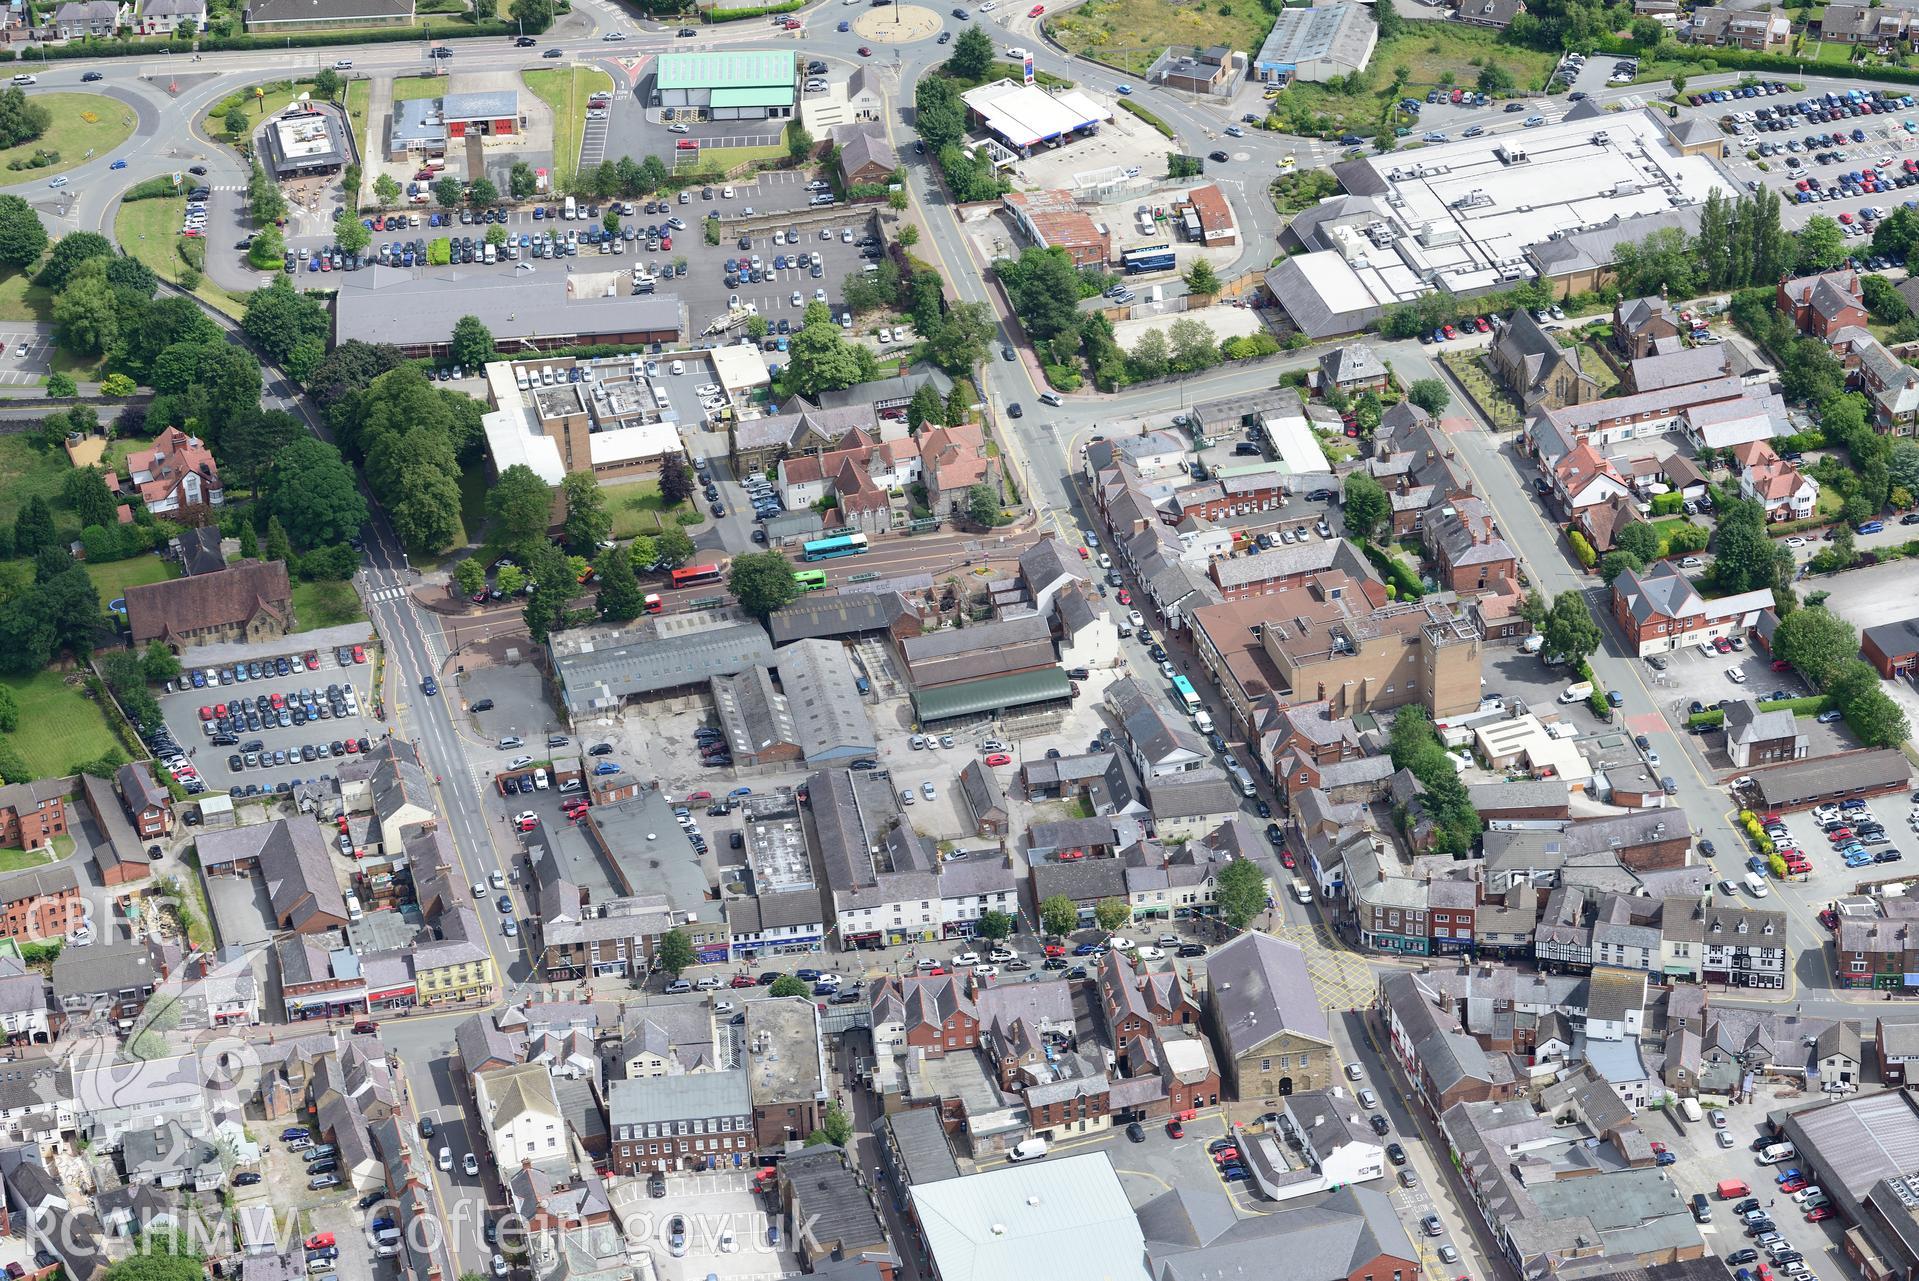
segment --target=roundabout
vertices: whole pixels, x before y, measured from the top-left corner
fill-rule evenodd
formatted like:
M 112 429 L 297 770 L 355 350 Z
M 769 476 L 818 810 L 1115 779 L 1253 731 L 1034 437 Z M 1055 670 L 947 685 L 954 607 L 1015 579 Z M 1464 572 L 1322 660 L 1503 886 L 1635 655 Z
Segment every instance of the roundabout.
M 943 21 L 935 11 L 922 6 L 895 4 L 870 9 L 853 22 L 853 29 L 863 39 L 884 44 L 909 44 L 933 38 L 943 29 Z

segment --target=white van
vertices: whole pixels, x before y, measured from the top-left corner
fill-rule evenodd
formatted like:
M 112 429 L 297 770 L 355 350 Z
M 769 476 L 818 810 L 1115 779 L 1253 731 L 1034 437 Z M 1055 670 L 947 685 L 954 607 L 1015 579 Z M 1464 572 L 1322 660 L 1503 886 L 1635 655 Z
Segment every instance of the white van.
M 1584 700 L 1590 697 L 1593 691 L 1593 686 L 1591 682 L 1582 681 L 1571 684 L 1556 699 L 1561 704 L 1573 704 Z
M 515 366 L 515 373 L 516 383 L 519 389 L 524 390 L 529 389 L 530 381 L 529 373 L 525 367 Z
M 1294 881 L 1292 887 L 1293 895 L 1299 903 L 1310 905 L 1313 901 L 1313 892 L 1310 886 L 1300 881 Z
M 1016 1162 L 1039 1159 L 1044 1157 L 1048 1150 L 1048 1142 L 1044 1138 L 1034 1137 L 1022 1141 L 1009 1152 L 1009 1160 Z
M 576 217 L 576 202 L 574 197 L 569 195 L 564 199 L 563 215 L 566 220 L 574 220 Z
M 1698 1122 L 1703 1120 L 1703 1112 L 1700 1105 L 1696 1099 L 1688 1097 L 1681 1100 L 1679 1105 L 1681 1113 L 1688 1122 Z
M 1756 898 L 1763 898 L 1768 896 L 1769 892 L 1765 878 L 1759 872 L 1749 871 L 1744 878 L 1745 888 Z
M 1542 634 L 1533 634 L 1524 639 L 1521 648 L 1523 653 L 1530 655 L 1538 654 L 1543 647 L 1544 639 Z
M 356 894 L 350 892 L 345 895 L 345 904 L 348 920 L 353 923 L 362 920 L 365 915 Z

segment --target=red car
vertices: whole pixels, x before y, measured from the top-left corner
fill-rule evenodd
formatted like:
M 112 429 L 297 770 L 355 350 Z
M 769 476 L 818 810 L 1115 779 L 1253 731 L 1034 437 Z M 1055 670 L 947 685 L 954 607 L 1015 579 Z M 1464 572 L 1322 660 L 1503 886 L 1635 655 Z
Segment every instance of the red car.
M 1057 944 L 1048 944 L 1043 947 L 1043 954 L 1048 957 L 1063 957 L 1066 953 L 1066 949 L 1063 945 Z
M 1838 216 L 1839 221 L 1844 224 L 1849 225 L 1853 224 L 1854 218 L 1850 212 L 1841 212 Z
M 1280 853 L 1280 860 L 1284 868 L 1289 869 L 1296 868 L 1294 857 L 1289 850 L 1282 850 Z
M 1829 1206 L 1821 1206 L 1806 1212 L 1805 1219 L 1809 1222 L 1821 1222 L 1836 1216 L 1833 1208 Z
M 1842 844 L 1853 839 L 1855 833 L 1848 827 L 1840 827 L 1828 833 L 1829 842 L 1835 845 Z
M 740 974 L 733 977 L 730 983 L 730 987 L 735 989 L 748 988 L 753 988 L 757 986 L 757 980 L 751 975 Z
M 1221 1164 L 1238 1159 L 1239 1155 L 1238 1149 L 1233 1146 L 1228 1146 L 1211 1153 L 1213 1159 L 1217 1164 Z
M 1804 1178 L 1792 1178 L 1778 1185 L 1781 1193 L 1790 1194 L 1802 1190 L 1808 1185 Z
M 1078 553 L 1082 560 L 1090 560 L 1090 555 L 1088 548 L 1081 545 L 1078 549 Z
M 1478 333 L 1486 333 L 1490 331 L 1490 325 L 1486 317 L 1482 316 L 1475 318 L 1473 323 Z
M 357 1020 L 353 1026 L 353 1032 L 357 1034 L 372 1034 L 377 1033 L 379 1025 L 375 1020 Z M 331 1234 L 321 1234 L 328 1238 L 324 1244 L 331 1244 L 332 1239 Z
M 1817 918 L 1821 926 L 1829 930 L 1835 930 L 1838 918 L 1837 912 L 1829 908 L 1818 912 Z
M 209 706 L 202 706 L 199 710 L 199 717 L 204 721 L 215 719 L 215 713 L 213 707 Z
M 1036 18 L 1043 15 L 1045 11 L 1045 7 L 1042 3 L 1041 5 L 1035 5 L 1029 12 L 1029 17 Z
M 1168 1122 L 1166 1129 L 1168 1136 L 1174 1139 L 1179 1139 L 1184 1137 L 1184 1132 L 1182 1124 L 1177 1120 L 1173 1120 Z
M 1771 670 L 1778 672 L 1782 672 L 1791 670 L 1791 663 L 1786 660 L 1780 659 L 1772 661 Z
M 862 45 L 858 48 L 858 52 L 861 57 L 870 57 L 872 52 L 870 47 Z
M 690 793 L 684 798 L 688 801 L 698 801 L 711 800 L 713 795 L 709 790 L 702 789 Z
M 353 660 L 355 664 L 364 664 L 366 661 L 365 651 L 363 646 L 355 645 L 352 650 Z
M 934 966 L 923 972 L 927 976 L 943 976 L 948 972 L 944 966 Z
M 330 1232 L 318 1232 L 305 1239 L 305 1249 L 321 1249 L 336 1245 L 336 1239 L 334 1234 Z
M 1442 331 L 1446 339 L 1450 340 L 1457 337 L 1457 332 L 1454 326 L 1450 324 L 1447 324 L 1442 327 Z
M 685 150 L 698 150 L 700 145 L 698 140 L 690 138 L 682 138 L 676 141 L 676 149 Z
M 1011 763 L 1011 755 L 1004 753 L 991 753 L 984 758 L 984 762 L 990 766 L 1003 766 Z
M 1122 605 L 1131 605 L 1132 601 L 1129 590 L 1121 589 L 1117 594 L 1118 602 Z

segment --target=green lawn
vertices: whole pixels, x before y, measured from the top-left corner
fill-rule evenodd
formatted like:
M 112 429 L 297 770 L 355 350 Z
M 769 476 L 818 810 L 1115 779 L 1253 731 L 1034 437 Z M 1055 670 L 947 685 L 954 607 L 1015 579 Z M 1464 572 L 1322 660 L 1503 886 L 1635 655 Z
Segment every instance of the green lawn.
M 613 521 L 613 538 L 623 541 L 642 534 L 655 534 L 675 521 L 677 514 L 695 511 L 686 503 L 670 512 L 663 507 L 657 480 L 647 479 L 622 483 L 602 482 L 599 487 Z
M 256 99 L 251 88 L 244 91 L 247 113 L 255 128 L 262 119 L 275 115 L 298 99 L 302 93 L 312 93 L 311 83 L 279 81 L 258 86 L 266 91 Z M 216 105 L 203 122 L 203 129 L 208 136 L 223 140 L 227 137 L 224 118 L 225 106 Z
M 52 295 L 44 288 L 31 284 L 28 273 L 10 270 L 0 274 L 0 320 L 15 322 L 31 322 L 50 323 Z
M 1576 345 L 1583 371 L 1597 383 L 1602 396 L 1609 394 L 1619 383 L 1618 377 L 1600 354 L 1589 343 L 1581 342 Z
M 1821 486 L 1817 493 L 1815 515 L 1820 518 L 1837 519 L 1844 507 L 1844 498 L 1829 486 Z
M 179 576 L 178 566 L 155 555 L 144 555 L 120 561 L 98 564 L 88 563 L 83 566 L 97 589 L 103 606 L 124 595 L 128 587 L 164 581 Z
M 1168 0 L 1089 0 L 1044 22 L 1045 30 L 1071 53 L 1086 55 L 1136 73 L 1143 73 L 1166 46 L 1202 47 L 1222 44 L 1234 50 L 1258 50 L 1273 24 L 1273 16 L 1257 3 L 1228 4 L 1173 3 Z
M 337 626 L 364 620 L 366 616 L 360 600 L 350 582 L 322 581 L 318 582 L 295 582 L 292 591 L 292 601 L 298 626 L 303 630 Z
M 114 238 L 128 255 L 145 263 L 160 277 L 177 283 L 188 266 L 178 253 L 180 222 L 186 206 L 183 197 L 148 200 L 122 205 L 116 217 Z M 242 302 L 203 275 L 194 290 L 195 296 L 236 319 L 245 314 Z M 209 252 L 230 252 L 230 248 L 209 246 Z
M 77 674 L 69 685 L 60 673 L 48 670 L 26 678 L 0 677 L 0 686 L 10 690 L 20 710 L 19 730 L 8 737 L 37 777 L 55 777 L 71 772 L 76 765 L 102 756 L 118 745 L 101 711 L 86 694 L 84 686 Z
M 0 848 L 0 873 L 7 873 L 43 865 L 52 861 L 56 856 L 55 852 L 43 849 L 25 850 L 15 847 Z M 70 842 L 72 838 L 64 838 Z
M 585 120 L 586 101 L 594 91 L 612 91 L 612 79 L 608 73 L 587 67 L 522 71 L 521 77 L 526 86 L 554 111 L 554 162 L 553 189 L 566 190 L 577 168 Z
M 788 153 L 784 146 L 742 147 L 707 148 L 696 154 L 696 159 L 685 168 L 676 171 L 683 175 L 709 175 L 715 177 L 738 177 L 755 165 L 784 159 Z
M 395 102 L 442 97 L 447 90 L 447 78 L 436 75 L 419 76 L 399 76 L 394 79 L 392 97 Z
M 86 162 L 90 157 L 111 151 L 125 142 L 133 133 L 134 115 L 128 107 L 110 98 L 90 93 L 36 93 L 31 101 L 47 108 L 53 115 L 48 129 L 41 138 L 12 148 L 0 149 L 0 165 L 26 158 L 43 149 L 60 153 L 59 162 L 21 173 L 21 180 L 31 175 L 52 175 Z

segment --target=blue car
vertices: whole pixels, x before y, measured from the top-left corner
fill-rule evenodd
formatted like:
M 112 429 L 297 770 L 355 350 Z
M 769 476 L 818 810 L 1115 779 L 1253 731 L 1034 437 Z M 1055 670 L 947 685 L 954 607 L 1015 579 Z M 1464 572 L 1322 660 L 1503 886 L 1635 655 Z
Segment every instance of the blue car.
M 423 693 L 428 696 L 434 696 L 440 691 L 436 680 L 433 676 L 429 675 L 422 681 L 421 686 Z
M 1867 521 L 1857 527 L 1857 533 L 1868 534 L 1882 532 L 1884 528 L 1884 522 L 1876 519 Z
M 117 159 L 111 163 L 110 170 L 122 170 L 126 168 L 128 162 L 123 159 Z
M 1668 1166 L 1676 1163 L 1678 1159 L 1677 1154 L 1669 1150 L 1660 1152 L 1656 1154 L 1656 1166 Z
M 745 797 L 752 795 L 752 790 L 750 786 L 742 786 L 732 790 L 728 793 L 729 797 Z
M 307 270 L 316 274 L 319 270 L 319 260 L 317 256 L 309 259 Z
M 1090 955 L 1097 950 L 1097 945 L 1092 943 L 1082 943 L 1074 949 L 1074 956 L 1086 956 Z
M 1122 96 L 1130 96 L 1133 91 L 1131 85 L 1123 83 L 1115 87 L 1117 92 Z
M 843 20 L 838 23 L 837 28 L 838 32 L 845 32 L 850 31 L 850 22 Z
M 593 773 L 598 776 L 608 775 L 619 772 L 621 767 L 615 762 L 600 762 L 595 767 Z
M 1762 856 L 1755 855 L 1749 858 L 1747 864 L 1749 870 L 1764 875 L 1768 869 L 1767 860 Z

